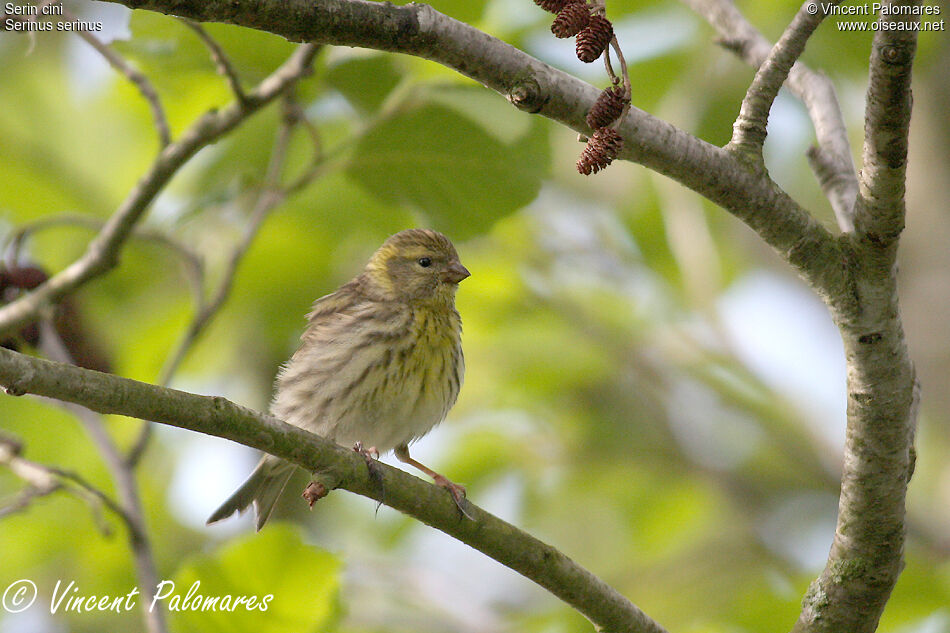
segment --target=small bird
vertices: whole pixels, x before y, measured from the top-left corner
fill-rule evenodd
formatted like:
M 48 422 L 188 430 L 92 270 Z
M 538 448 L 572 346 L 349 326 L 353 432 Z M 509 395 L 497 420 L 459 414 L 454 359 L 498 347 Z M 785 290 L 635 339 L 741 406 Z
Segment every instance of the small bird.
M 410 457 L 409 444 L 425 435 L 444 419 L 457 398 L 464 374 L 460 316 L 454 305 L 458 283 L 471 275 L 461 263 L 455 247 L 445 235 L 429 229 L 411 229 L 392 235 L 372 256 L 360 275 L 314 303 L 298 350 L 278 373 L 270 412 L 282 420 L 361 452 L 371 465 L 370 453 L 381 454 L 393 449 L 398 460 L 418 468 L 451 492 L 458 504 L 466 490 Z M 207 520 L 208 525 L 254 506 L 257 531 L 263 527 L 296 466 L 277 457 L 265 454 L 249 478 Z

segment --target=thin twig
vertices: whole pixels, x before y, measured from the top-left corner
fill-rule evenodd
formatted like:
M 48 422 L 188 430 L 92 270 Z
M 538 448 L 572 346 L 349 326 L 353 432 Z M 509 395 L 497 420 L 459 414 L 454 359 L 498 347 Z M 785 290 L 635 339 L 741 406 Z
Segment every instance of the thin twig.
M 0 520 L 17 513 L 25 511 L 32 505 L 35 500 L 47 496 L 60 488 L 58 487 L 48 490 L 41 490 L 31 485 L 29 485 L 22 490 L 11 500 L 0 504 Z
M 602 57 L 604 62 L 606 72 L 613 85 L 615 85 L 620 82 L 620 78 L 616 74 L 612 66 L 609 47 L 604 53 Z M 611 43 L 616 40 L 616 37 L 613 37 Z
M 302 125 L 307 132 L 310 138 L 314 148 L 314 156 L 313 161 L 318 162 L 322 160 L 323 154 L 323 142 L 322 137 L 316 125 L 309 119 L 297 100 L 289 93 L 284 100 L 286 110 L 285 117 L 293 117 L 294 122 Z
M 632 85 L 626 61 L 622 50 L 615 35 L 611 40 L 610 44 L 617 56 L 621 67 L 621 73 L 623 80 L 625 83 L 625 92 L 624 96 L 628 101 L 631 97 Z
M 34 500 L 50 495 L 61 490 L 65 490 L 79 497 L 90 505 L 96 524 L 102 532 L 108 535 L 111 531 L 99 512 L 100 506 L 105 506 L 115 513 L 126 525 L 130 525 L 129 518 L 124 510 L 105 493 L 91 484 L 78 474 L 55 467 L 49 466 L 21 457 L 16 450 L 11 450 L 8 438 L 0 437 L 0 464 L 6 465 L 10 471 L 28 484 L 13 501 L 6 504 L 0 509 L 0 518 L 29 508 Z
M 232 249 L 217 287 L 211 299 L 203 304 L 195 315 L 160 374 L 159 383 L 167 386 L 188 351 L 229 297 L 239 264 L 254 240 L 268 214 L 284 197 L 277 181 L 282 170 L 291 129 L 289 125 L 283 125 L 279 130 L 263 187 L 257 198 L 244 232 L 237 245 Z
M 135 85 L 148 104 L 153 116 L 155 126 L 158 133 L 160 146 L 164 148 L 171 143 L 171 135 L 169 125 L 159 96 L 147 76 L 136 69 L 130 64 L 110 46 L 102 42 L 88 31 L 80 29 L 74 32 L 101 54 L 112 67 Z M 64 8 L 62 15 L 68 20 L 75 21 L 75 17 Z
M 307 133 L 313 146 L 313 155 L 308 168 L 295 179 L 283 187 L 285 197 L 289 197 L 308 185 L 321 175 L 330 157 L 324 153 L 323 141 L 320 132 L 310 119 L 306 115 L 300 105 L 295 99 L 289 95 L 285 100 L 285 117 L 292 117 L 295 122 L 303 126 Z M 343 143 L 338 147 L 338 151 L 347 145 Z
M 207 32 L 200 24 L 184 17 L 179 19 L 197 34 L 209 51 L 211 58 L 215 65 L 217 71 L 221 76 L 225 78 L 231 90 L 237 99 L 242 102 L 246 99 L 246 95 L 241 85 L 240 79 L 225 52 L 216 41 Z

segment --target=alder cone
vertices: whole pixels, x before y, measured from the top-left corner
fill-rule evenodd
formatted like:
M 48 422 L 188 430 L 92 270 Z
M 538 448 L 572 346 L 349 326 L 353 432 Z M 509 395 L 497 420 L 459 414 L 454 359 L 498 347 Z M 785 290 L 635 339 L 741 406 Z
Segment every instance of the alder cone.
M 567 5 L 559 12 L 552 25 L 551 30 L 554 35 L 559 38 L 565 38 L 572 37 L 576 35 L 589 24 L 591 17 L 590 11 L 585 1 L 574 1 Z
M 111 365 L 108 355 L 99 341 L 84 324 L 73 297 L 65 297 L 56 305 L 53 318 L 53 325 L 59 338 L 73 361 L 78 366 L 103 372 L 111 372 Z M 34 289 L 48 279 L 47 273 L 39 267 L 26 265 L 7 268 L 0 267 L 0 304 L 14 300 L 22 291 Z M 38 321 L 33 321 L 23 326 L 18 332 L 18 336 L 0 340 L 0 346 L 18 351 L 20 341 L 33 348 L 39 347 L 41 342 L 41 331 Z
M 0 268 L 0 304 L 14 300 L 21 290 L 32 290 L 47 280 L 48 276 L 42 269 L 34 266 L 15 266 L 10 268 Z M 23 326 L 18 333 L 21 340 L 33 348 L 39 344 L 40 332 L 38 323 L 32 322 Z M 0 341 L 0 346 L 14 350 L 18 350 L 18 342 L 14 337 Z
M 605 168 L 618 156 L 623 147 L 623 140 L 617 131 L 612 128 L 607 127 L 596 130 L 589 139 L 576 164 L 579 173 L 586 175 L 596 173 Z
M 597 14 L 590 17 L 588 26 L 578 33 L 576 41 L 576 55 L 582 62 L 591 63 L 600 57 L 613 37 L 613 30 L 612 23 L 604 16 Z
M 20 289 L 32 289 L 37 287 L 48 279 L 48 275 L 40 268 L 33 266 L 17 266 L 5 270 L 3 276 L 4 285 L 14 287 Z
M 602 91 L 595 103 L 591 108 L 586 118 L 586 122 L 593 131 L 607 126 L 614 122 L 620 116 L 627 101 L 624 97 L 624 88 L 621 86 L 612 86 Z
M 112 370 L 109 354 L 94 330 L 88 327 L 73 297 L 68 297 L 59 304 L 54 320 L 54 326 L 59 337 L 77 366 L 108 373 Z
M 536 5 L 549 12 L 557 14 L 572 0 L 534 0 Z

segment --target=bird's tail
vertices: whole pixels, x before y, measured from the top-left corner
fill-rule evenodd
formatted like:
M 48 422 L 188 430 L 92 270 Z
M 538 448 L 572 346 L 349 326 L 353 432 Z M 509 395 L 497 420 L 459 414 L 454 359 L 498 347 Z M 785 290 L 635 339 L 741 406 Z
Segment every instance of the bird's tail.
M 293 464 L 271 455 L 265 455 L 248 478 L 208 519 L 206 524 L 211 524 L 231 516 L 235 512 L 243 513 L 253 504 L 255 512 L 255 521 L 257 532 L 261 529 L 270 515 L 279 496 L 296 468 Z

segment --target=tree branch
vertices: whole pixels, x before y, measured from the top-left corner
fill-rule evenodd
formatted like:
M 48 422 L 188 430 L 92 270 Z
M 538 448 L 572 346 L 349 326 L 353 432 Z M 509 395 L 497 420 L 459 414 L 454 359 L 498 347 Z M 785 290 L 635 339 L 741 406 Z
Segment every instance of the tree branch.
M 370 477 L 364 459 L 353 451 L 269 416 L 237 405 L 222 397 L 201 396 L 37 358 L 0 348 L 0 383 L 11 395 L 30 393 L 75 403 L 100 413 L 136 417 L 231 440 L 281 457 L 313 472 L 329 473 L 340 487 L 375 500 L 411 516 L 467 544 L 534 581 L 587 617 L 601 632 L 664 633 L 664 629 L 615 590 L 557 550 L 467 501 L 466 510 L 475 520 L 462 517 L 452 497 L 441 488 L 382 463 L 377 465 L 381 478 Z
M 808 39 L 824 18 L 825 14 L 820 4 L 818 12 L 810 10 L 816 5 L 809 0 L 800 9 L 760 66 L 742 102 L 739 115 L 734 125 L 733 136 L 729 146 L 747 155 L 757 162 L 762 163 L 762 150 L 766 138 L 768 117 L 772 105 L 793 66 L 803 52 Z M 833 0 L 830 5 L 839 5 L 841 0 Z
M 239 101 L 244 101 L 245 95 L 240 79 L 227 56 L 216 40 L 211 37 L 200 24 L 188 19 L 182 19 L 183 23 L 197 34 L 207 48 L 218 73 L 226 80 L 232 92 Z
M 235 127 L 252 114 L 273 100 L 310 72 L 310 65 L 318 48 L 312 45 L 305 45 L 298 48 L 281 67 L 264 80 L 241 102 L 235 102 L 220 110 L 211 111 L 202 116 L 176 141 L 165 147 L 144 177 L 139 181 L 119 208 L 108 220 L 101 231 L 89 244 L 84 254 L 77 260 L 34 290 L 0 308 L 0 337 L 34 319 L 42 308 L 71 292 L 89 280 L 106 272 L 116 265 L 120 251 L 137 223 L 154 199 L 175 173 L 198 151 Z
M 791 92 L 803 102 L 807 109 L 816 133 L 817 146 L 812 147 L 808 153 L 809 161 L 834 211 L 840 229 L 845 233 L 853 230 L 854 205 L 858 190 L 856 173 L 844 120 L 832 83 L 824 74 L 810 70 L 800 60 L 792 66 L 788 78 L 788 86 Z M 691 8 L 706 19 L 720 35 L 722 44 L 735 51 L 748 64 L 757 68 L 766 60 L 772 48 L 768 40 L 746 20 L 731 0 L 682 0 Z

